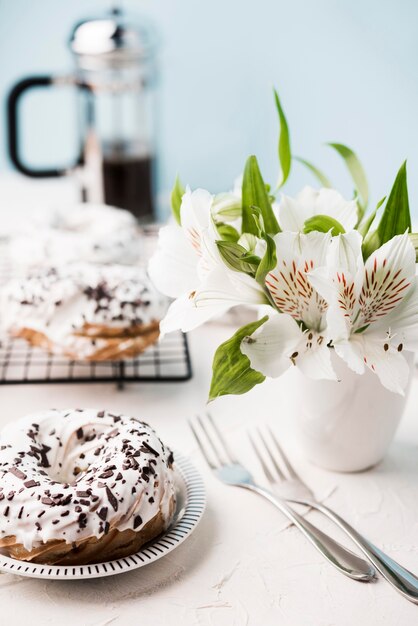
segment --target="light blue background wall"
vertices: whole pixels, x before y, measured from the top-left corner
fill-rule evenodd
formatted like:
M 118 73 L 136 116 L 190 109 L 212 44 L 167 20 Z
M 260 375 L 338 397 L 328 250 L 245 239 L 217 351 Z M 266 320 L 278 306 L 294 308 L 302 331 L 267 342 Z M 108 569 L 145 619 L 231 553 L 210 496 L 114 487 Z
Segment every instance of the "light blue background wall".
M 149 14 L 157 24 L 162 40 L 160 55 L 161 78 L 159 127 L 161 150 L 159 189 L 168 189 L 177 171 L 193 186 L 205 186 L 214 191 L 229 187 L 250 152 L 258 154 L 266 178 L 273 182 L 277 175 L 276 150 L 277 122 L 271 94 L 272 84 L 278 86 L 289 121 L 294 151 L 322 166 L 345 193 L 350 195 L 351 189 L 340 160 L 322 145 L 325 141 L 338 140 L 352 146 L 362 158 L 368 172 L 373 200 L 377 201 L 388 190 L 403 159 L 408 158 L 411 204 L 416 217 L 418 213 L 418 5 L 414 0 L 229 0 L 199 1 L 195 0 L 125 0 L 124 7 Z M 0 95 L 3 99 L 12 83 L 23 75 L 39 72 L 58 72 L 72 66 L 66 43 L 72 24 L 78 19 L 108 7 L 109 3 L 96 0 L 0 0 Z M 56 96 L 54 109 L 47 108 L 46 101 L 33 107 L 44 112 L 37 124 L 25 123 L 25 131 L 31 138 L 27 143 L 27 152 L 44 161 L 68 157 L 74 147 L 73 118 L 69 115 L 67 98 Z M 313 182 L 300 166 L 296 166 L 287 191 L 293 192 L 305 182 Z M 5 154 L 4 127 L 0 150 L 0 169 L 10 167 Z

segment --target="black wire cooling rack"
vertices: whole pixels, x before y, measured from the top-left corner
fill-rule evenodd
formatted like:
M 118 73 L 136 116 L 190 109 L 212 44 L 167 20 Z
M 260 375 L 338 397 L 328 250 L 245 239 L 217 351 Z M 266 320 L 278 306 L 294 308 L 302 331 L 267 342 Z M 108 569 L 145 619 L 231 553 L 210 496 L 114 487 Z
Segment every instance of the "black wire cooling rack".
M 71 360 L 61 355 L 49 353 L 43 349 L 31 346 L 23 339 L 6 338 L 0 342 L 0 384 L 82 383 L 115 382 L 120 389 L 128 382 L 178 382 L 190 380 L 192 373 L 191 360 L 186 336 L 180 332 L 169 334 L 160 342 L 151 346 L 140 355 L 132 359 L 117 361 L 88 362 Z M 11 278 L 12 271 L 7 252 L 7 242 L 0 240 L 0 284 Z

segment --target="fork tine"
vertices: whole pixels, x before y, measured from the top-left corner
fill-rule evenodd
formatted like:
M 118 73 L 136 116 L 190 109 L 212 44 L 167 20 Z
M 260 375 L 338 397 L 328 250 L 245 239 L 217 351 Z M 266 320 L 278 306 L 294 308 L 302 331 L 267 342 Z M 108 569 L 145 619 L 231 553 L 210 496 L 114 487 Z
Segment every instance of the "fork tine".
M 270 470 L 265 462 L 263 457 L 258 448 L 250 432 L 246 433 L 248 434 L 249 440 L 261 465 L 261 466 L 266 477 L 269 482 L 274 482 L 274 478 L 270 471 Z
M 227 458 L 233 464 L 238 464 L 238 462 L 230 450 L 223 435 L 221 433 L 214 419 L 210 413 L 206 411 L 206 417 L 210 422 L 214 431 L 216 434 Z
M 279 477 L 283 480 L 287 479 L 282 470 L 279 466 L 266 441 L 262 433 L 260 428 L 257 428 L 258 434 L 271 461 Z
M 221 457 L 219 453 L 218 449 L 215 445 L 213 439 L 210 435 L 204 420 L 201 415 L 196 415 L 196 419 L 205 435 L 210 447 L 212 451 L 220 466 L 225 465 L 225 461 Z
M 267 429 L 280 457 L 283 464 L 285 466 L 290 478 L 297 480 L 304 484 L 302 480 L 293 467 L 290 462 L 283 449 L 279 443 L 270 426 L 267 426 Z
M 200 450 L 209 467 L 213 470 L 217 468 L 208 455 L 206 450 L 205 447 L 200 439 L 194 426 L 191 420 L 189 418 L 188 420 L 189 426 L 192 432 Z

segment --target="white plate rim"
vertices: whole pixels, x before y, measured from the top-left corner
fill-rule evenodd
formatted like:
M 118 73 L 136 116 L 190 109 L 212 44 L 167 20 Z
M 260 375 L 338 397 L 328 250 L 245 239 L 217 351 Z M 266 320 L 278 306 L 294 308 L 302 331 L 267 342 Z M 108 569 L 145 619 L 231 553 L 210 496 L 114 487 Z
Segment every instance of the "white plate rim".
M 124 558 L 90 565 L 71 566 L 35 564 L 11 558 L 0 554 L 0 571 L 21 576 L 54 580 L 72 580 L 89 579 L 110 576 L 134 570 L 147 565 L 160 559 L 180 545 L 195 529 L 199 523 L 206 507 L 206 494 L 203 479 L 188 458 L 175 450 L 175 457 L 176 469 L 180 474 L 186 488 L 186 501 L 183 514 L 168 530 L 134 554 Z

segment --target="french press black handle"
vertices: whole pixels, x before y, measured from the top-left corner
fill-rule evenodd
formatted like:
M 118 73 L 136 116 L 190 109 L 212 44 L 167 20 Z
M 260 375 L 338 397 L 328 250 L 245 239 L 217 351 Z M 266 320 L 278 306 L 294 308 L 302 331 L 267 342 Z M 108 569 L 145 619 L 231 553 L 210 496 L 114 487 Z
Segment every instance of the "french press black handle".
M 12 162 L 19 171 L 27 176 L 34 178 L 55 177 L 61 176 L 67 174 L 69 168 L 57 169 L 34 169 L 27 165 L 21 160 L 19 136 L 19 111 L 21 96 L 30 89 L 37 87 L 47 87 L 54 84 L 54 78 L 51 76 L 41 75 L 21 79 L 12 89 L 9 94 L 7 102 L 8 130 L 8 142 L 9 154 Z

